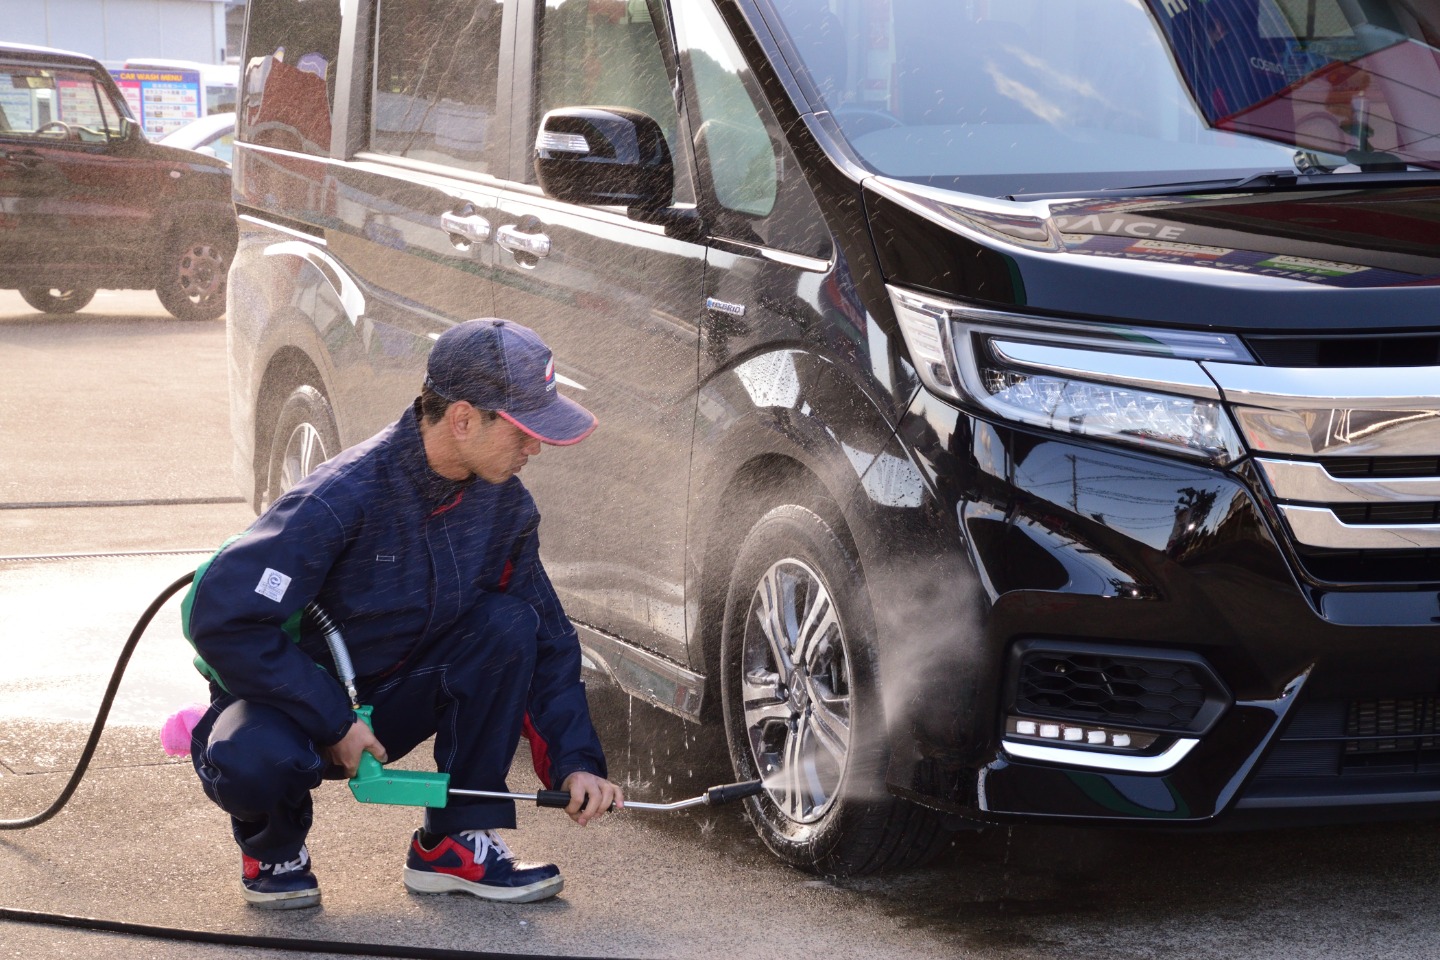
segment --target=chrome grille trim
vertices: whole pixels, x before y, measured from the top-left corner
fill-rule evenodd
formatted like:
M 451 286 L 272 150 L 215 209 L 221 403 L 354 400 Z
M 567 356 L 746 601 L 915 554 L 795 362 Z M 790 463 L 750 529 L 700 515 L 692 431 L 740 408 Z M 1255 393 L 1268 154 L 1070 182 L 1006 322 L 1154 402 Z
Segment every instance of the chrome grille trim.
M 1343 477 L 1332 474 L 1325 464 L 1338 458 L 1440 457 L 1440 367 L 1313 368 L 1273 367 L 1208 361 L 1201 364 L 1215 380 L 1297 545 L 1314 549 L 1345 551 L 1410 551 L 1440 548 L 1440 524 L 1432 522 L 1348 523 L 1341 516 L 1356 520 L 1352 510 L 1336 511 L 1359 504 L 1375 509 L 1375 519 L 1393 516 L 1399 505 L 1440 501 L 1440 475 Z
M 1440 367 L 1334 368 L 1278 368 L 1206 361 L 1203 365 L 1219 385 L 1249 446 L 1256 452 L 1310 457 L 1434 455 L 1440 451 Z
M 1298 543 L 1311 547 L 1346 550 L 1361 549 L 1387 550 L 1440 548 L 1440 524 L 1368 524 L 1358 525 L 1342 523 L 1329 508 L 1279 504 L 1278 508 L 1286 520 Z
M 1317 503 L 1366 503 L 1440 501 L 1440 477 L 1363 479 L 1333 477 L 1320 462 L 1277 460 L 1256 458 L 1255 462 L 1260 468 L 1271 491 L 1278 500 Z

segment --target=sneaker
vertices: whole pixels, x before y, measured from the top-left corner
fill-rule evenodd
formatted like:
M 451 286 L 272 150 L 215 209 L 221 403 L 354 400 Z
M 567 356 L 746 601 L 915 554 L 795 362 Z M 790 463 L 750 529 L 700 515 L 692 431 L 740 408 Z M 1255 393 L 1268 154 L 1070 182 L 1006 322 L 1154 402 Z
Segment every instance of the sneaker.
M 311 863 L 307 848 L 303 846 L 295 859 L 279 863 L 264 863 L 242 853 L 242 894 L 251 905 L 261 909 L 298 909 L 318 905 L 321 898 L 318 883 L 310 868 Z
M 553 897 L 562 890 L 563 880 L 557 867 L 552 864 L 520 863 L 494 830 L 471 830 L 445 836 L 433 849 L 423 846 L 421 832 L 417 831 L 412 839 L 404 873 L 405 887 L 415 893 L 463 892 L 489 900 L 512 902 L 533 902 Z

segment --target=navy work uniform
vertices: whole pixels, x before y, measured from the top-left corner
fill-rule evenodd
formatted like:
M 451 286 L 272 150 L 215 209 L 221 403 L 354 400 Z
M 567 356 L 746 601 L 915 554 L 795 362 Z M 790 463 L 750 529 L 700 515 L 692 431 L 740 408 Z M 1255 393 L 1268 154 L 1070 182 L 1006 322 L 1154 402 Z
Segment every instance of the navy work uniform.
M 339 742 L 356 720 L 319 628 L 301 613 L 312 600 L 338 625 L 351 653 L 361 701 L 373 705 L 373 730 L 393 762 L 433 735 L 435 763 L 457 789 L 502 791 L 521 734 L 529 736 L 537 774 L 548 789 L 578 770 L 605 777 L 607 766 L 584 699 L 578 640 L 538 559 L 538 508 L 517 476 L 500 483 L 445 480 L 431 469 L 421 440 L 418 403 L 383 432 L 320 466 L 214 557 L 187 599 L 187 632 L 212 676 L 212 706 L 194 732 L 192 756 L 207 795 L 231 816 L 235 837 L 245 856 L 272 863 L 296 857 L 311 823 L 311 792 L 328 774 L 318 748 Z M 515 826 L 514 802 L 457 797 L 444 808 L 427 808 L 425 829 L 437 834 Z

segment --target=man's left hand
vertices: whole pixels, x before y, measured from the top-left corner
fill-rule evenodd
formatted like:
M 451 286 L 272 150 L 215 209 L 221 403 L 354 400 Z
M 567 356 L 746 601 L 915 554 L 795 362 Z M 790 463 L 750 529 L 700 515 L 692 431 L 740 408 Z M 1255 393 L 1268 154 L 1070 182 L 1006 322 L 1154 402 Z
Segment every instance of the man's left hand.
M 560 788 L 570 793 L 571 801 L 565 810 L 572 820 L 582 826 L 598 819 L 610 810 L 623 808 L 623 792 L 619 786 L 594 774 L 576 771 L 566 778 Z

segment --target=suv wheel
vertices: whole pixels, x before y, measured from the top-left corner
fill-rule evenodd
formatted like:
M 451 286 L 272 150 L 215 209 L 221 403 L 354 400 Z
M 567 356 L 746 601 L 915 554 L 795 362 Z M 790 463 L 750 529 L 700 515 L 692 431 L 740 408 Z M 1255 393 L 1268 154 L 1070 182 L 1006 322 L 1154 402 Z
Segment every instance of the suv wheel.
M 339 451 L 338 433 L 328 401 L 320 391 L 305 384 L 297 388 L 288 396 L 280 411 L 272 437 L 266 482 L 264 504 L 271 503 L 320 465 Z
M 74 313 L 86 306 L 93 298 L 96 292 L 95 288 L 76 288 L 32 287 L 19 289 L 19 294 L 26 303 L 43 313 L 58 314 Z
M 155 291 L 163 306 L 177 319 L 187 321 L 204 321 L 216 319 L 224 313 L 226 296 L 226 279 L 230 258 L 230 246 L 217 229 L 184 229 L 167 248 Z
M 847 875 L 917 865 L 936 849 L 943 834 L 936 814 L 890 795 L 883 784 L 888 750 L 872 640 L 874 629 L 862 574 L 852 551 L 820 514 L 791 503 L 772 509 L 755 524 L 741 546 L 729 589 L 721 643 L 722 706 L 731 759 L 740 780 L 764 779 L 766 792 L 747 801 L 748 813 L 765 843 L 786 862 L 817 873 Z

